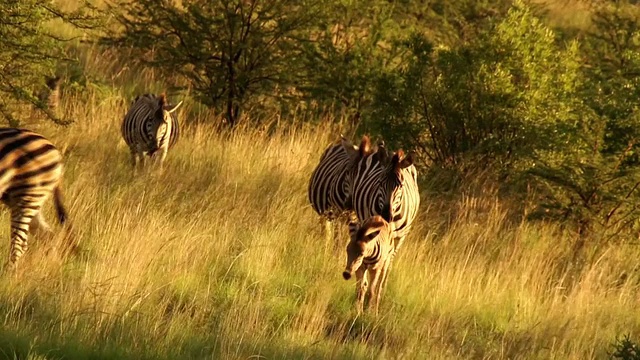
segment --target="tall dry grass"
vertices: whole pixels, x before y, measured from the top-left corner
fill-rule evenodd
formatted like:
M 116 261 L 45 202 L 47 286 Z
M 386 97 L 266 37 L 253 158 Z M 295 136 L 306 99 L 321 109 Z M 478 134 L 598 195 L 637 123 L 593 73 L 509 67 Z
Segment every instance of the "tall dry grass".
M 128 152 L 119 134 L 119 124 L 128 104 L 123 98 L 91 99 L 70 99 L 64 109 L 78 121 L 69 128 L 57 128 L 41 122 L 28 125 L 51 138 L 65 153 L 65 198 L 83 251 L 80 255 L 63 261 L 44 239 L 35 238 L 16 275 L 5 275 L 0 285 L 0 353 L 9 358 L 56 359 L 226 358 L 384 358 L 581 359 L 605 357 L 617 335 L 639 332 L 637 248 L 629 244 L 599 248 L 593 260 L 574 260 L 571 236 L 552 225 L 515 222 L 507 216 L 507 206 L 492 196 L 460 194 L 444 204 L 424 187 L 421 216 L 395 263 L 378 318 L 356 316 L 353 305 L 355 284 L 340 278 L 345 259 L 346 227 L 339 224 L 335 242 L 325 243 L 321 224 L 305 198 L 308 178 L 324 147 L 339 135 L 337 128 L 296 125 L 276 131 L 270 136 L 247 127 L 232 133 L 207 125 L 186 127 L 180 144 L 169 153 L 164 174 L 152 170 L 133 177 Z M 0 253 L 9 253 L 8 217 L 5 213 Z M 51 206 L 46 207 L 47 217 L 53 219 Z

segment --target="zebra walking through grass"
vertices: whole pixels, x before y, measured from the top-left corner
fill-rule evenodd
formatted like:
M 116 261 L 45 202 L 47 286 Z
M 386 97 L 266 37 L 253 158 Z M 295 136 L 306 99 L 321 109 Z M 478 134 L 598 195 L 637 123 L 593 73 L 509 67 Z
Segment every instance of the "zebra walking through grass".
M 325 232 L 328 238 L 332 238 L 332 233 L 331 222 L 343 214 L 351 212 L 352 208 L 350 198 L 350 183 L 348 176 L 352 166 L 356 164 L 358 159 L 358 149 L 345 138 L 342 135 L 339 140 L 329 145 L 323 153 L 317 166 L 314 170 L 310 179 L 308 190 L 308 198 L 313 208 L 324 220 L 325 228 Z
M 121 128 L 122 135 L 131 152 L 133 168 L 139 163 L 144 167 L 145 155 L 154 157 L 158 156 L 161 168 L 169 148 L 173 147 L 178 141 L 180 129 L 177 117 L 175 112 L 182 103 L 182 100 L 176 105 L 169 105 L 164 94 L 157 96 L 154 94 L 143 94 L 135 98 L 132 102 L 130 108 L 124 118 Z
M 365 292 L 369 294 L 368 308 L 372 308 L 377 316 L 381 297 L 391 266 L 394 250 L 394 243 L 392 237 L 392 230 L 390 224 L 380 216 L 376 215 L 365 220 L 362 225 L 357 231 L 351 234 L 351 239 L 346 248 L 347 256 L 347 263 L 343 274 L 344 280 L 349 280 L 355 271 L 356 277 L 356 307 L 359 314 L 363 311 Z
M 420 202 L 420 197 L 417 182 L 417 172 L 411 155 L 406 155 L 402 150 L 396 151 L 390 159 L 385 150 L 379 147 L 377 151 L 372 151 L 368 136 L 364 136 L 359 147 L 359 162 L 352 168 L 350 177 L 352 182 L 352 204 L 358 219 L 362 221 L 376 215 L 380 215 L 390 224 L 395 242 L 394 253 L 398 251 L 411 228 L 413 222 L 416 217 Z M 349 226 L 351 235 L 357 231 L 359 223 L 352 221 Z
M 28 234 L 38 228 L 47 232 L 51 232 L 50 226 L 46 222 L 42 216 L 41 207 L 52 193 L 59 223 L 64 224 L 67 220 L 67 214 L 62 202 L 62 195 L 61 186 L 63 167 L 61 154 L 50 141 L 38 134 L 28 130 L 11 128 L 0 128 L 0 190 L 2 202 L 10 208 L 11 218 L 11 243 L 9 260 L 5 267 L 11 270 L 15 268 L 19 259 L 27 250 L 28 246 L 27 242 Z

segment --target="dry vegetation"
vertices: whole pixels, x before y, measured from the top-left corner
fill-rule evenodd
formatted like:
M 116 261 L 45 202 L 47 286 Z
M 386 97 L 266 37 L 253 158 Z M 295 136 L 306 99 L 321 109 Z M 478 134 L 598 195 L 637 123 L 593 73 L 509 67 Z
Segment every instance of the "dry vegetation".
M 152 172 L 132 177 L 128 153 L 118 131 L 125 110 L 129 93 L 139 89 L 130 84 L 126 95 L 95 90 L 64 99 L 64 111 L 77 122 L 66 129 L 36 121 L 24 125 L 42 132 L 66 152 L 65 189 L 66 203 L 83 249 L 82 255 L 62 261 L 51 246 L 56 239 L 33 239 L 17 273 L 0 281 L 0 356 L 12 359 L 198 359 L 294 358 L 563 359 L 605 358 L 619 335 L 640 333 L 638 258 L 640 253 L 636 244 L 588 245 L 587 256 L 576 258 L 573 252 L 574 235 L 549 224 L 515 221 L 508 214 L 513 205 L 497 199 L 491 191 L 456 194 L 444 200 L 424 186 L 419 221 L 394 265 L 378 318 L 356 316 L 354 307 L 355 283 L 342 280 L 347 229 L 339 225 L 335 242 L 325 242 L 320 221 L 307 202 L 306 189 L 308 179 L 324 147 L 338 136 L 340 128 L 294 125 L 268 136 L 256 129 L 242 128 L 232 133 L 205 125 L 189 125 L 177 147 L 168 155 L 164 174 Z M 91 72 L 112 72 L 114 59 L 90 49 L 83 65 Z M 4 210 L 0 247 L 1 254 L 9 254 L 9 218 Z M 197 112 L 188 105 L 179 112 L 193 123 L 213 115 Z M 157 91 L 157 81 L 150 72 L 135 84 Z M 133 84 L 134 73 L 113 72 L 114 81 Z M 53 219 L 51 205 L 46 206 L 47 219 Z

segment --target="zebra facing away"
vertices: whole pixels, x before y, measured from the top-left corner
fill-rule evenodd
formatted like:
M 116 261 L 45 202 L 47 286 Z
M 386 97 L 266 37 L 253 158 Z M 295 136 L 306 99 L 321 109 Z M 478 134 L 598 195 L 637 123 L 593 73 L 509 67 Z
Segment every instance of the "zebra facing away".
M 417 182 L 417 172 L 411 155 L 406 155 L 402 150 L 396 151 L 390 159 L 383 147 L 378 147 L 378 151 L 372 151 L 368 136 L 364 136 L 359 148 L 359 163 L 351 169 L 352 193 L 352 202 L 357 218 L 361 221 L 380 214 L 391 226 L 395 243 L 394 254 L 398 251 L 410 230 L 417 213 L 420 203 L 420 197 Z M 358 223 L 352 221 L 349 227 L 351 235 L 357 230 Z
M 161 168 L 169 148 L 173 147 L 177 143 L 179 136 L 179 124 L 175 111 L 182 104 L 182 100 L 176 105 L 169 105 L 164 94 L 157 96 L 154 94 L 143 94 L 135 98 L 132 102 L 130 108 L 124 118 L 121 129 L 123 137 L 130 150 L 132 158 L 132 163 L 134 167 L 138 164 L 138 158 L 143 167 L 145 160 L 145 155 L 152 157 L 159 156 L 160 166 Z
M 381 296 L 390 270 L 394 251 L 394 246 L 391 225 L 380 216 L 376 215 L 365 220 L 362 225 L 357 231 L 351 234 L 351 240 L 347 246 L 347 263 L 343 274 L 344 280 L 349 280 L 355 271 L 356 277 L 356 307 L 359 314 L 363 311 L 365 292 L 369 292 L 368 308 L 372 308 L 377 316 Z
M 343 214 L 352 210 L 350 199 L 350 183 L 348 177 L 350 170 L 358 162 L 358 149 L 345 138 L 342 135 L 339 140 L 329 145 L 325 150 L 320 159 L 319 163 L 313 172 L 308 187 L 308 198 L 314 210 L 324 218 L 326 235 L 330 238 L 331 228 L 331 221 Z
M 59 223 L 64 224 L 68 218 L 62 202 L 61 182 L 63 169 L 61 153 L 46 138 L 29 130 L 10 128 L 0 128 L 0 190 L 2 202 L 10 208 L 11 218 L 11 243 L 9 260 L 5 267 L 11 270 L 15 269 L 18 260 L 27 249 L 27 235 L 37 228 L 49 233 L 51 229 L 42 216 L 40 207 L 52 193 Z

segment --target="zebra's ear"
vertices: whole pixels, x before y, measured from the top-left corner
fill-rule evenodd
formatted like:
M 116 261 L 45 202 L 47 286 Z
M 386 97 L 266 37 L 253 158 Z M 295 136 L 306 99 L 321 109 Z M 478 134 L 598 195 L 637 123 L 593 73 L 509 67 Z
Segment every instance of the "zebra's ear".
M 169 113 L 173 113 L 179 106 L 180 108 L 180 106 L 183 102 L 184 101 L 180 101 L 177 105 L 173 106 L 169 106 L 169 107 L 170 108 L 166 109 Z
M 160 109 L 164 109 L 164 108 L 167 103 L 166 97 L 165 93 L 163 93 L 159 95 L 157 99 L 158 99 L 158 106 Z
M 369 137 L 365 134 L 362 139 L 359 148 L 359 152 L 362 159 L 371 153 L 371 145 Z
M 396 154 L 394 154 L 392 161 L 395 169 L 399 170 L 402 169 L 406 168 L 412 165 L 413 165 L 413 157 L 410 152 L 406 157 L 404 152 L 401 148 Z

